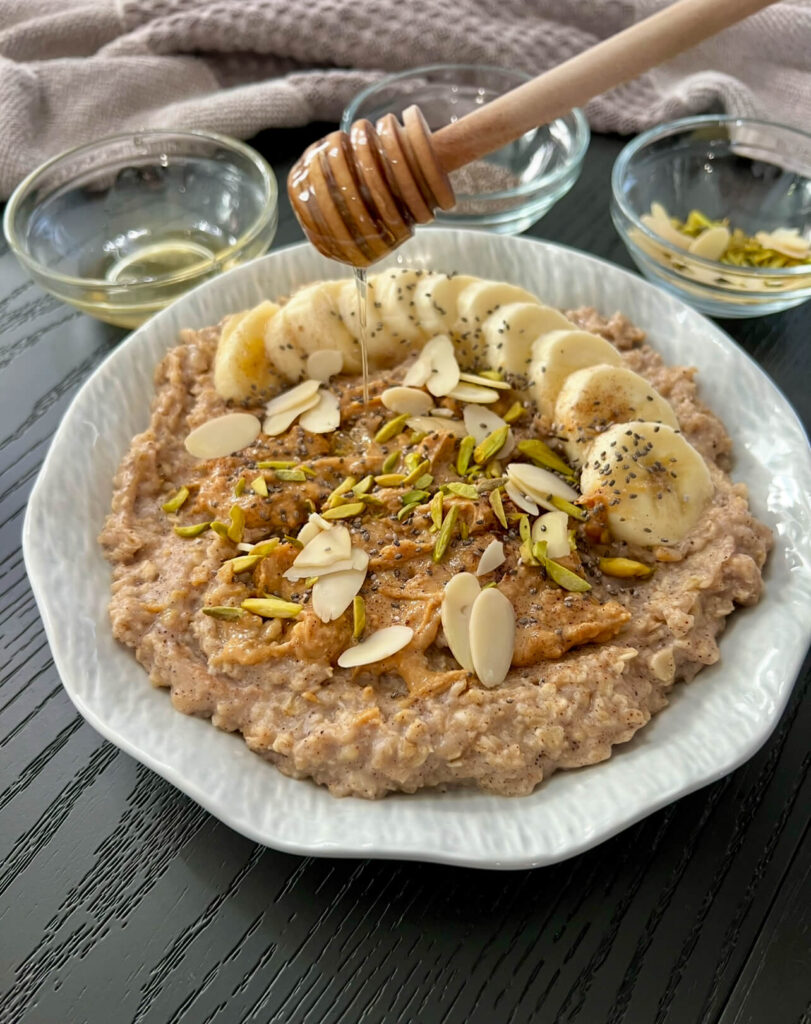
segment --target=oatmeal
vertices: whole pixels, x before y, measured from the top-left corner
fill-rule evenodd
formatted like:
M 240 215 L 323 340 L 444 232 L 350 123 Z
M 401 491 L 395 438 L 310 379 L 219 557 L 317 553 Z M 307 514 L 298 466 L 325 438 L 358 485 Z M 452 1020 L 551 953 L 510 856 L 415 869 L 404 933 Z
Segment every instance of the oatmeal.
M 100 539 L 113 568 L 112 624 L 116 638 L 132 648 L 154 685 L 168 687 L 175 708 L 242 735 L 250 747 L 292 778 L 312 778 L 336 795 L 376 796 L 428 787 L 472 786 L 505 795 L 527 794 L 554 770 L 602 761 L 666 705 L 671 688 L 718 659 L 717 637 L 735 606 L 757 602 L 770 534 L 749 512 L 745 487 L 729 479 L 730 441 L 722 425 L 698 399 L 693 369 L 667 366 L 626 319 L 586 309 L 561 314 L 511 286 L 404 270 L 380 277 L 369 297 L 380 318 L 372 324 L 370 402 L 363 404 L 350 297 L 341 281 L 305 289 L 280 308 L 271 302 L 210 329 L 187 331 L 158 367 L 150 428 L 135 439 L 116 476 L 113 508 Z

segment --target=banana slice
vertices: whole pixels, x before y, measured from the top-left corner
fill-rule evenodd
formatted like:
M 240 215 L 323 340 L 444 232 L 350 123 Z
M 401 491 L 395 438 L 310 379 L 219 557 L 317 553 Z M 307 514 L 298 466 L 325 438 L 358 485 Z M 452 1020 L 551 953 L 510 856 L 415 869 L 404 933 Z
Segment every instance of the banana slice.
M 429 273 L 421 275 L 414 291 L 415 314 L 427 338 L 439 333 L 448 333 L 458 319 L 457 308 L 459 295 L 468 287 L 478 282 L 477 278 L 466 275 L 449 275 Z
M 412 269 L 395 269 L 385 271 L 371 278 L 371 293 L 368 299 L 368 324 L 370 332 L 382 329 L 389 344 L 397 347 L 401 358 L 422 345 L 427 335 L 416 313 L 415 290 L 423 275 Z
M 591 441 L 609 425 L 631 421 L 659 422 L 678 429 L 678 422 L 670 404 L 642 377 L 626 367 L 598 364 L 574 372 L 565 379 L 555 404 L 554 418 L 556 431 L 565 438 L 564 447 L 570 460 L 580 465 Z
M 670 426 L 637 420 L 612 426 L 594 440 L 588 451 L 581 478 L 581 489 L 584 497 L 601 497 L 606 507 L 609 530 L 619 540 L 643 546 L 677 543 L 682 540 L 696 523 L 712 497 L 714 489 L 708 468 L 699 452 Z
M 322 349 L 338 349 L 344 354 L 344 365 L 351 373 L 350 360 L 355 346 L 352 337 L 338 318 L 333 298 L 333 282 L 321 282 L 306 287 L 295 293 L 281 310 L 279 315 L 269 322 L 265 335 L 265 346 L 268 357 L 279 372 L 289 381 L 300 379 L 305 374 L 307 357 L 313 352 Z M 359 368 L 360 364 L 359 358 L 355 356 Z
M 573 330 L 573 325 L 561 312 L 536 302 L 512 302 L 501 306 L 485 320 L 482 326 L 483 360 L 488 366 L 504 373 L 526 376 L 530 373 L 533 343 L 542 335 L 555 331 Z
M 531 382 L 531 391 L 542 413 L 552 417 L 559 392 L 566 378 L 576 371 L 592 365 L 603 364 L 620 366 L 622 361 L 619 352 L 604 338 L 587 331 L 571 329 L 567 330 L 554 330 L 533 341 L 529 375 Z
M 279 305 L 265 300 L 259 305 L 245 312 L 229 317 L 222 328 L 214 361 L 214 383 L 217 393 L 226 400 L 243 401 L 252 397 L 262 397 L 265 393 L 283 386 L 283 382 L 274 369 L 266 353 L 264 339 L 267 326 L 278 315 Z

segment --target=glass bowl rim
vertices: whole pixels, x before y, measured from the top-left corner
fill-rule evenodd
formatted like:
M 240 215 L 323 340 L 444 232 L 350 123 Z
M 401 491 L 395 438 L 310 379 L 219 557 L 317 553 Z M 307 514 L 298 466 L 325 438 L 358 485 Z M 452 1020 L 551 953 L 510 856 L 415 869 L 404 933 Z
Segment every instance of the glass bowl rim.
M 651 143 L 683 132 L 696 127 L 711 125 L 722 125 L 757 126 L 781 129 L 805 138 L 811 142 L 811 134 L 789 125 L 764 119 L 727 115 L 708 114 L 682 118 L 654 126 L 640 134 L 625 145 L 615 160 L 612 170 L 611 181 L 612 200 L 617 208 L 628 221 L 648 239 L 678 257 L 683 257 L 686 251 L 671 244 L 647 227 L 625 200 L 621 188 L 631 159 Z M 691 262 L 715 271 L 721 268 L 727 273 L 750 278 L 754 280 L 783 276 L 788 277 L 802 277 L 811 273 L 811 264 L 779 268 L 740 267 L 688 253 Z M 627 231 L 623 230 L 622 235 L 627 235 Z
M 533 195 L 542 188 L 565 178 L 572 168 L 582 163 L 590 141 L 590 126 L 581 108 L 575 107 L 566 113 L 554 119 L 552 123 L 572 117 L 574 121 L 574 147 L 560 168 L 516 187 L 492 192 L 455 193 L 457 199 L 474 200 L 500 200 Z M 440 71 L 455 71 L 493 72 L 512 76 L 525 82 L 531 81 L 533 76 L 520 70 L 489 64 L 453 63 L 432 63 L 388 75 L 367 86 L 354 96 L 343 110 L 340 122 L 341 131 L 346 132 L 355 120 L 358 107 L 371 95 L 383 86 L 422 74 Z
M 7 202 L 3 217 L 3 230 L 8 244 L 17 257 L 26 267 L 52 282 L 71 287 L 92 287 L 114 294 L 120 291 L 132 292 L 184 282 L 221 267 L 256 237 L 273 217 L 278 207 L 278 183 L 272 168 L 256 150 L 239 140 L 220 133 L 186 129 L 145 129 L 138 131 L 131 131 L 103 137 L 65 150 L 46 160 L 33 170 L 16 186 Z M 68 158 L 116 143 L 130 141 L 137 137 L 148 138 L 168 136 L 217 142 L 224 148 L 244 156 L 260 174 L 266 198 L 261 215 L 229 246 L 216 256 L 187 268 L 140 281 L 114 283 L 105 279 L 70 275 L 52 270 L 37 260 L 21 245 L 13 226 L 13 220 L 20 206 L 37 180 L 52 168 Z

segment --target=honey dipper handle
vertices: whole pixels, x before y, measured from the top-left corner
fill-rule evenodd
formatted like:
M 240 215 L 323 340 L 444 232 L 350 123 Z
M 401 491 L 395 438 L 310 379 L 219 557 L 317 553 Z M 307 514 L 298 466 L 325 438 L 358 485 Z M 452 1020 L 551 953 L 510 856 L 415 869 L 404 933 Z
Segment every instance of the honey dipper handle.
M 433 147 L 443 170 L 450 172 L 502 147 L 532 129 L 547 123 L 618 85 L 669 59 L 729 26 L 770 5 L 776 0 L 679 0 L 665 9 L 607 39 L 432 134 Z

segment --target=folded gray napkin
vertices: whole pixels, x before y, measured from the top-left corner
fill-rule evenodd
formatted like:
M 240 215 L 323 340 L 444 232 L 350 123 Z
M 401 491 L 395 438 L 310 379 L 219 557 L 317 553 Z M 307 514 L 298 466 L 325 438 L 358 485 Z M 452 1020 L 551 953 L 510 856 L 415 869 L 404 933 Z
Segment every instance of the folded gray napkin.
M 361 88 L 387 73 L 433 62 L 488 63 L 537 74 L 666 5 L 666 0 L 501 0 L 277 0 L 0 0 L 0 119 L 5 143 L 0 148 L 0 195 L 7 196 L 20 179 L 43 160 L 68 147 L 109 134 L 149 127 L 179 127 L 214 130 L 246 139 L 264 128 L 301 125 L 314 120 L 336 121 L 347 102 Z M 594 129 L 629 133 L 681 115 L 716 109 L 806 126 L 811 102 L 811 8 L 810 0 L 783 0 L 677 59 L 589 103 L 585 110 Z

